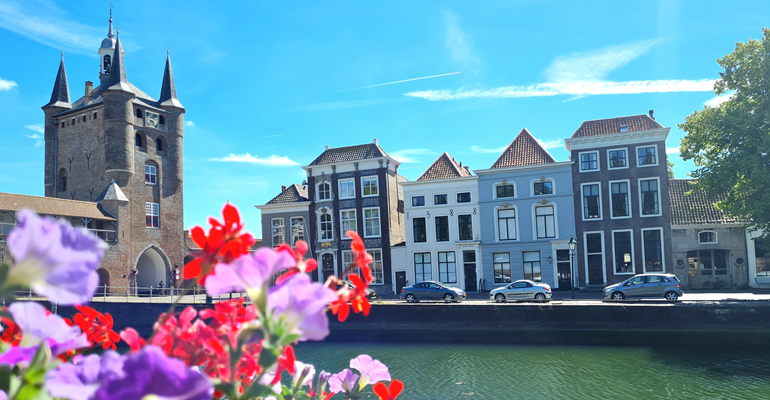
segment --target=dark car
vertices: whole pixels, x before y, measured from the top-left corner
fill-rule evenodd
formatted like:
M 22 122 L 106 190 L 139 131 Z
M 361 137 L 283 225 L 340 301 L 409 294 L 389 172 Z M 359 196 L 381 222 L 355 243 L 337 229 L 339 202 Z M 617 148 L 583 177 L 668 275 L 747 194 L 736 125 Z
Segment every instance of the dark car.
M 466 298 L 466 293 L 462 289 L 451 287 L 432 281 L 424 281 L 401 289 L 400 298 L 405 300 L 410 303 L 422 300 L 443 300 L 447 302 L 462 301 Z

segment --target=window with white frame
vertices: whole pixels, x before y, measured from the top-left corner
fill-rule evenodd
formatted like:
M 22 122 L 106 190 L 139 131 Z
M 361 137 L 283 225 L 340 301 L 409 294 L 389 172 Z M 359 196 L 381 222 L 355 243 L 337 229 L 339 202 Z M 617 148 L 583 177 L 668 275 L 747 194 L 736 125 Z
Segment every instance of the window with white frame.
M 580 165 L 580 172 L 589 171 L 594 171 L 599 169 L 599 162 L 598 158 L 599 154 L 598 151 L 593 151 L 591 152 L 579 153 Z
M 699 232 L 699 243 L 702 244 L 712 244 L 717 243 L 717 236 L 716 232 L 712 231 L 701 231 L 703 232 Z
M 276 218 L 271 220 L 272 238 L 272 246 L 276 247 L 285 242 L 285 237 L 284 218 Z
M 413 218 L 413 235 L 414 243 L 423 243 L 427 242 L 426 219 L 422 217 L 418 218 Z
M 362 179 L 362 196 L 374 196 L 378 195 L 378 177 L 367 177 Z
M 291 226 L 292 244 L 296 244 L 298 240 L 299 241 L 305 239 L 304 234 L 305 229 L 304 226 L 304 217 L 291 217 Z
M 357 227 L 356 216 L 356 210 L 342 210 L 341 213 L 341 230 L 344 235 L 348 230 L 357 231 L 356 225 Z M 347 236 L 344 238 L 348 238 Z
M 646 146 L 644 147 L 637 147 L 637 166 L 648 166 L 657 165 L 656 146 Z
M 342 274 L 343 276 L 343 280 L 348 280 L 348 275 L 351 273 L 356 273 L 360 275 L 359 269 L 354 267 L 354 255 L 352 251 L 345 250 L 341 253 L 343 253 L 343 267 L 342 265 L 343 270 Z M 371 250 L 366 250 L 369 252 Z
M 493 263 L 494 279 L 494 283 L 511 283 L 511 274 L 510 253 L 493 253 Z
M 364 209 L 364 223 L 365 227 L 364 236 L 367 237 L 380 237 L 380 217 L 378 208 L 373 208 L 371 209 Z
M 457 203 L 470 203 L 471 201 L 471 193 L 469 192 L 460 192 L 462 193 L 457 193 Z
M 635 270 L 634 268 L 632 230 L 625 230 L 623 231 L 612 231 L 613 238 L 614 264 L 614 272 L 616 275 L 623 274 L 634 274 Z
M 639 180 L 640 201 L 641 215 L 644 216 L 651 216 L 660 215 L 660 199 L 659 195 L 658 178 L 653 179 L 643 179 Z
M 629 191 L 629 185 L 628 181 L 619 181 L 617 182 L 610 182 L 611 198 L 610 196 L 612 216 L 614 218 L 631 217 L 631 211 Z
M 440 282 L 445 283 L 457 283 L 456 271 L 455 252 L 438 252 L 438 256 L 439 278 Z
M 155 166 L 149 165 L 145 165 L 145 182 L 146 184 L 155 185 L 157 182 L 157 170 Z
M 536 225 L 537 237 L 538 239 L 545 238 L 555 238 L 555 230 L 554 205 L 548 205 L 546 206 L 539 206 L 535 207 L 536 215 Z
M 431 253 L 414 253 L 415 274 L 415 278 L 416 282 L 428 281 L 432 280 Z
M 645 272 L 664 272 L 663 249 L 662 235 L 663 231 L 662 228 L 653 228 L 651 229 L 642 229 L 643 243 L 644 269 Z
M 352 179 L 339 180 L 339 193 L 340 199 L 355 198 L 355 181 L 356 180 Z
M 146 227 L 150 228 L 159 229 L 159 203 L 154 203 L 146 202 Z
M 473 238 L 472 219 L 472 215 L 469 214 L 465 215 L 458 215 L 458 226 L 459 240 L 461 241 L 468 240 L 472 240 Z
M 612 149 L 608 151 L 608 169 L 619 169 L 628 167 L 627 153 L 627 149 Z
M 443 205 L 448 204 L 448 198 L 447 194 L 436 194 L 438 195 L 434 195 L 434 205 Z
M 594 183 L 590 184 L 585 184 L 581 185 L 582 189 L 583 217 L 584 220 L 593 219 L 601 219 L 600 184 L 598 183 Z
M 516 223 L 516 210 L 512 208 L 508 209 L 501 209 L 497 210 L 499 238 L 499 240 L 517 240 Z
M 504 184 L 498 184 L 495 189 L 496 189 L 496 198 L 508 198 L 515 197 L 514 185 L 510 183 L 506 183 Z
M 437 216 L 433 219 L 435 220 L 436 236 L 436 242 L 447 242 L 450 240 L 449 227 L 449 223 L 448 216 Z
M 585 241 L 586 263 L 587 268 L 590 274 L 591 271 L 602 271 L 604 262 L 603 257 L 603 234 L 600 232 L 596 232 L 592 233 L 585 233 Z M 587 281 L 592 284 L 603 283 L 601 282 L 594 282 L 594 278 L 589 275 Z
M 542 282 L 542 275 L 540 259 L 540 251 L 526 251 L 522 252 L 523 262 L 523 267 L 524 279 L 531 280 L 537 282 Z
M 370 264 L 370 267 L 373 278 L 373 280 L 371 284 L 378 285 L 384 284 L 384 272 L 382 260 L 382 253 L 380 249 L 371 249 L 367 250 L 372 257 L 372 260 Z
M 323 182 L 318 185 L 318 200 L 327 200 L 331 199 L 331 197 L 330 184 L 326 182 Z
M 329 214 L 321 214 L 319 217 L 319 239 L 323 241 L 324 240 L 332 240 L 333 238 L 332 233 L 333 235 L 332 224 L 332 216 Z
M 413 196 L 412 199 L 412 206 L 415 207 L 425 206 L 425 196 Z
M 533 195 L 537 196 L 538 195 L 544 195 L 553 194 L 553 181 L 543 181 L 539 182 L 533 182 Z

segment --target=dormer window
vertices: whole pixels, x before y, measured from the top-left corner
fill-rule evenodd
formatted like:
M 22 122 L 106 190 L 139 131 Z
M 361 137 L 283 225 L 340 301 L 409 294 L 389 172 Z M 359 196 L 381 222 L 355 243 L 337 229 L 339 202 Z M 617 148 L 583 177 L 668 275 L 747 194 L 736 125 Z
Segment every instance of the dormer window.
M 629 131 L 629 127 L 627 125 L 623 125 L 621 126 L 620 127 L 620 132 L 627 132 Z
M 135 114 L 137 118 L 142 118 L 143 116 L 142 110 L 138 108 L 137 107 Z

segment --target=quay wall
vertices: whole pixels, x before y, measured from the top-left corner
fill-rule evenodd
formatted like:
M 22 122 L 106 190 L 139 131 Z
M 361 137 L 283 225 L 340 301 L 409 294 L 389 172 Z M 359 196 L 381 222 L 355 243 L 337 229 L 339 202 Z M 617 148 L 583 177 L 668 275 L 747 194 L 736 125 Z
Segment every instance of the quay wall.
M 721 346 L 738 346 L 770 349 L 770 301 L 719 301 L 718 302 L 638 303 L 551 304 L 547 303 L 492 304 L 374 304 L 368 317 L 353 313 L 343 324 L 330 315 L 330 341 L 445 343 L 536 344 L 674 346 L 712 345 Z M 167 310 L 169 304 L 129 303 L 91 303 L 91 307 L 101 312 L 109 312 L 114 318 L 116 332 L 128 326 L 134 327 L 143 337 L 147 337 L 160 313 Z M 77 311 L 73 308 L 59 306 L 55 312 L 69 318 Z M 201 309 L 206 306 L 198 303 L 194 308 Z

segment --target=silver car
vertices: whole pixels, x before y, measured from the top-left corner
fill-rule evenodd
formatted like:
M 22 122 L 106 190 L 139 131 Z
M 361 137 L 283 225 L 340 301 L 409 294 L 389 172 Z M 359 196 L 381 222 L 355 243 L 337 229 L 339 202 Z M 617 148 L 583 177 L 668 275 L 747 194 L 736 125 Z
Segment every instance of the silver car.
M 495 289 L 490 292 L 490 299 L 499 302 L 504 302 L 509 299 L 534 299 L 541 300 L 550 299 L 552 296 L 552 291 L 549 285 L 528 280 L 518 280 L 505 287 Z
M 640 274 L 619 283 L 604 288 L 604 299 L 620 300 L 633 297 L 661 297 L 671 301 L 675 301 L 684 294 L 681 285 L 677 277 L 672 274 Z
M 400 298 L 405 300 L 410 303 L 422 300 L 444 300 L 445 302 L 462 301 L 466 299 L 466 292 L 461 289 L 448 286 L 432 281 L 425 281 L 401 289 Z

